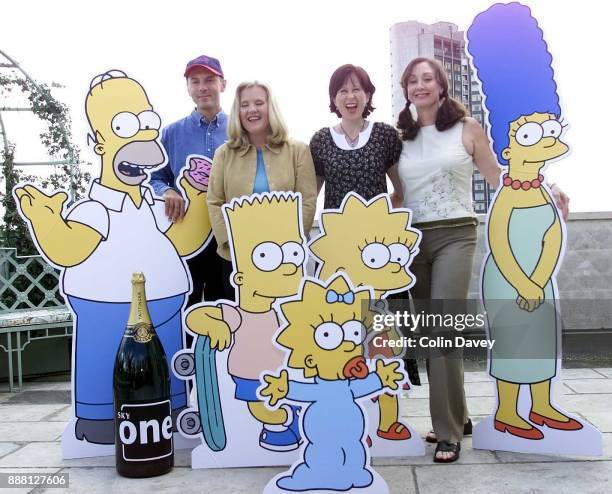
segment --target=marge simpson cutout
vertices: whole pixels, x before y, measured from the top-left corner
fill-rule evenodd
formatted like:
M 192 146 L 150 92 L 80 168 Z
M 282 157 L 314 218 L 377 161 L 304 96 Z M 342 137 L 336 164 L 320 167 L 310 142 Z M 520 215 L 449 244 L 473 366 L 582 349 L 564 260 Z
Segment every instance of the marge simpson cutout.
M 420 232 L 410 227 L 410 211 L 406 209 L 392 209 L 388 194 L 382 194 L 368 201 L 353 192 L 345 197 L 339 210 L 324 210 L 321 214 L 321 235 L 312 241 L 309 246 L 312 252 L 321 262 L 318 267 L 317 276 L 325 280 L 338 271 L 346 272 L 351 280 L 359 286 L 368 286 L 372 288 L 376 299 L 381 299 L 389 294 L 404 291 L 414 284 L 414 277 L 409 270 L 410 263 L 418 251 Z M 409 428 L 399 421 L 399 408 L 397 394 L 382 394 L 379 398 L 379 425 L 376 433 L 380 438 L 397 441 L 410 439 L 411 435 Z M 389 358 L 394 357 L 393 350 L 401 350 L 401 347 L 376 347 L 371 342 L 366 352 L 369 359 L 378 356 Z M 384 340 L 400 338 L 394 327 L 383 333 Z
M 190 283 L 182 258 L 191 255 L 204 245 L 210 234 L 205 188 L 195 188 L 183 177 L 180 182 L 190 203 L 182 223 L 172 224 L 165 218 L 163 201 L 155 200 L 149 188 L 142 185 L 151 170 L 165 163 L 165 155 L 158 141 L 161 122 L 141 85 L 120 71 L 112 71 L 93 78 L 86 98 L 85 107 L 95 151 L 101 161 L 101 175 L 91 182 L 88 198 L 79 202 L 67 212 L 63 209 L 68 195 L 61 191 L 49 196 L 31 185 L 19 185 L 13 190 L 22 215 L 27 222 L 36 245 L 47 261 L 63 270 L 62 291 L 75 316 L 73 356 L 73 383 L 76 423 L 71 422 L 62 439 L 64 457 L 71 457 L 115 452 L 88 447 L 87 443 L 112 444 L 114 440 L 112 379 L 115 356 L 127 322 L 131 292 L 130 275 L 138 270 L 146 274 L 149 311 L 168 358 L 182 347 L 181 311 Z M 175 411 L 186 405 L 185 383 L 172 377 L 172 406 Z
M 269 460 L 266 450 L 277 452 L 296 450 L 300 441 L 296 407 L 285 406 L 275 410 L 268 409 L 255 392 L 260 384 L 259 377 L 265 371 L 274 371 L 283 364 L 284 353 L 272 342 L 280 324 L 272 304 L 279 298 L 296 295 L 303 275 L 306 253 L 301 218 L 301 197 L 300 193 L 284 192 L 259 194 L 234 200 L 223 208 L 230 243 L 233 266 L 232 281 L 236 289 L 236 303 L 199 304 L 186 314 L 186 326 L 194 333 L 210 338 L 210 348 L 219 352 L 228 351 L 229 355 L 217 354 L 217 358 L 227 358 L 227 368 L 219 371 L 232 379 L 226 384 L 234 389 L 234 400 L 230 397 L 223 403 L 223 392 L 228 389 L 213 389 L 224 386 L 222 374 L 214 383 L 197 383 L 198 401 L 205 395 L 218 402 L 217 396 L 221 395 L 221 410 L 212 410 L 212 418 L 208 410 L 199 409 L 203 429 L 221 427 L 216 419 L 222 412 L 225 431 L 217 431 L 213 436 L 227 435 L 227 450 L 223 440 L 207 445 L 214 451 L 225 450 L 223 460 L 215 457 L 213 466 L 255 465 L 280 462 L 277 456 Z M 255 438 L 251 438 L 249 429 L 242 435 L 237 434 L 237 429 L 251 423 L 254 419 L 259 426 Z M 236 399 L 240 406 L 235 406 Z
M 535 452 L 592 453 L 597 451 L 597 444 L 584 445 L 585 437 L 580 431 L 586 426 L 557 407 L 551 395 L 551 382 L 560 370 L 560 328 L 557 317 L 558 304 L 555 278 L 564 249 L 564 228 L 543 176 L 545 164 L 568 153 L 568 146 L 562 141 L 563 121 L 549 53 L 541 31 L 527 7 L 517 3 L 495 5 L 477 16 L 467 33 L 469 50 L 483 88 L 493 148 L 500 163 L 507 166 L 488 217 L 488 241 L 489 249 L 482 275 L 482 293 L 488 317 L 489 338 L 496 341 L 490 355 L 489 372 L 497 381 L 498 406 L 493 420 L 484 421 L 474 430 L 474 447 Z M 530 399 L 520 392 L 522 385 L 530 390 Z
M 300 460 L 294 464 L 291 471 L 276 477 L 272 482 L 285 491 L 331 490 L 336 491 L 359 490 L 373 485 L 375 479 L 369 464 L 369 456 L 364 445 L 366 423 L 363 411 L 355 400 L 380 392 L 384 387 L 394 391 L 405 377 L 400 370 L 400 361 L 385 363 L 382 359 L 376 362 L 374 372 L 370 372 L 363 356 L 363 342 L 366 336 L 366 328 L 371 327 L 373 312 L 368 309 L 371 295 L 368 288 L 355 290 L 343 274 L 338 274 L 325 284 L 314 280 L 305 280 L 297 298 L 280 304 L 286 323 L 277 336 L 278 343 L 289 350 L 286 367 L 302 370 L 305 378 L 314 378 L 314 382 L 298 382 L 288 379 L 287 370 L 282 370 L 279 375 L 267 374 L 263 376 L 264 385 L 260 390 L 261 396 L 268 398 L 271 406 L 285 398 L 295 403 L 308 405 L 300 419 L 305 442 Z M 386 483 L 379 477 L 374 493 L 388 492 Z M 264 492 L 273 492 L 269 483 Z

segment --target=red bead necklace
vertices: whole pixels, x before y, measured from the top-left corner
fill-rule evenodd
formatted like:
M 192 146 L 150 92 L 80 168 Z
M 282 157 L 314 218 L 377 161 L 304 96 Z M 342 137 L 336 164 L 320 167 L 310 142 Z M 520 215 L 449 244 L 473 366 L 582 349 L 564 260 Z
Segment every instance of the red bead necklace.
M 531 180 L 519 181 L 521 180 L 514 180 L 506 173 L 503 178 L 503 186 L 511 186 L 515 190 L 521 189 L 524 190 L 529 190 L 532 188 L 539 188 L 544 180 L 544 176 L 539 173 L 538 178 Z

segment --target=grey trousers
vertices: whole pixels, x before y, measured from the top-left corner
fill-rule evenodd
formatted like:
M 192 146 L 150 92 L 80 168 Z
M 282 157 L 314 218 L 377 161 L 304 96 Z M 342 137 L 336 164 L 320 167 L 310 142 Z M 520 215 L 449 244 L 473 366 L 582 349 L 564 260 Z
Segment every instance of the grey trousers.
M 411 290 L 411 294 L 414 299 L 461 300 L 467 299 L 477 237 L 476 225 L 454 226 L 424 230 L 420 246 L 420 251 L 410 268 L 416 277 L 416 283 Z M 468 413 L 464 389 L 464 377 L 462 353 L 458 348 L 448 355 L 427 359 L 427 371 L 429 384 L 430 411 L 433 428 L 439 441 L 460 442 L 463 437 L 463 427 L 468 419 Z

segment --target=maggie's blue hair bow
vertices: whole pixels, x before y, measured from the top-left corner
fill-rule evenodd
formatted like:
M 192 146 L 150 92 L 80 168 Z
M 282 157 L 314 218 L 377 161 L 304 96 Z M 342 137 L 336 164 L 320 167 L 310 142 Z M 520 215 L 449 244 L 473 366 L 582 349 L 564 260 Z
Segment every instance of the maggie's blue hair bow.
M 331 289 L 326 292 L 326 299 L 327 303 L 332 303 L 339 302 L 348 304 L 352 304 L 355 300 L 355 296 L 353 292 L 349 291 L 343 294 L 339 293 Z

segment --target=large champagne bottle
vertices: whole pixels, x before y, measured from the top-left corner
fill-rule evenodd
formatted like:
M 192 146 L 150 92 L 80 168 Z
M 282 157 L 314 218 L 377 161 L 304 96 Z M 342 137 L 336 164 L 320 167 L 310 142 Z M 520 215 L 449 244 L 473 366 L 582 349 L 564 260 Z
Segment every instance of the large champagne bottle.
M 147 477 L 165 474 L 173 468 L 174 460 L 170 392 L 170 380 L 168 364 L 162 345 L 153 327 L 146 302 L 144 273 L 134 273 L 132 277 L 132 299 L 127 327 L 116 356 L 113 379 L 115 416 L 116 467 L 119 474 L 128 477 Z

